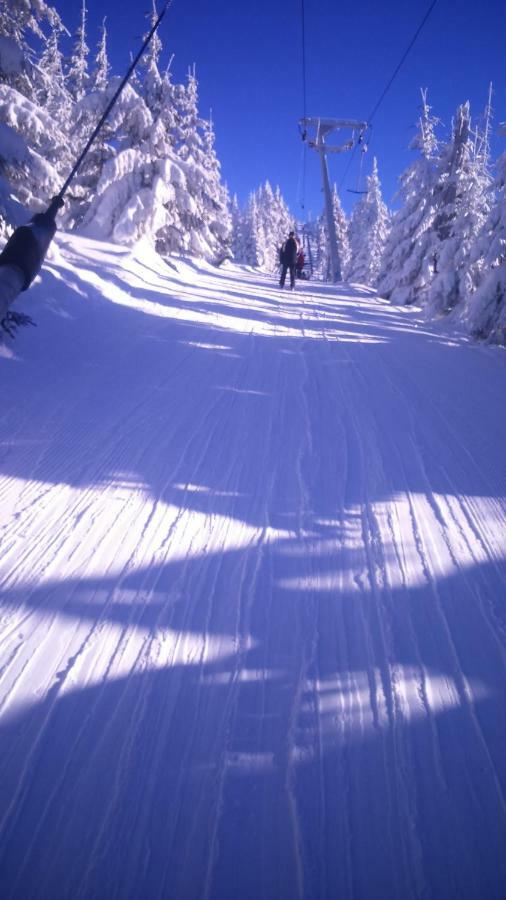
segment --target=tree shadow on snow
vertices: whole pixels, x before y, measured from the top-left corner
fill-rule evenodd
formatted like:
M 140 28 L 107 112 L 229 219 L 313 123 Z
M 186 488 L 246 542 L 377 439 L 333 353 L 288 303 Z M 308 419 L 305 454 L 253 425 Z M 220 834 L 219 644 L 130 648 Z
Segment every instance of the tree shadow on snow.
M 42 633 L 57 636 L 34 649 L 33 666 L 49 652 L 62 652 L 63 661 L 41 699 L 6 715 L 0 734 L 2 807 L 0 868 L 4 898 L 66 897 L 228 898 L 416 896 L 422 888 L 438 897 L 500 898 L 504 888 L 506 824 L 504 813 L 506 717 L 502 652 L 491 631 L 499 575 L 493 566 L 480 566 L 461 579 L 406 589 L 326 589 L 326 576 L 359 563 L 352 551 L 312 552 L 311 538 L 266 544 L 259 560 L 255 549 L 211 554 L 113 576 L 52 582 L 2 594 L 7 612 L 20 606 L 26 615 L 10 638 L 11 661 L 37 621 L 47 622 Z

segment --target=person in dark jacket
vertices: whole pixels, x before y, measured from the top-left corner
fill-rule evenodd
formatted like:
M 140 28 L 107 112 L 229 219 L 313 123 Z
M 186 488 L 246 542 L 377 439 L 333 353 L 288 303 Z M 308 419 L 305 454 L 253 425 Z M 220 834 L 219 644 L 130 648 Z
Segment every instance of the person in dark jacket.
M 9 318 L 16 318 L 10 311 L 10 307 L 20 292 L 26 290 L 39 272 L 52 239 L 56 231 L 56 214 L 63 205 L 63 199 L 56 197 L 45 212 L 35 214 L 27 225 L 21 226 L 16 229 L 0 254 L 0 324 L 8 331 Z
M 282 270 L 279 284 L 282 289 L 284 287 L 287 271 L 290 270 L 290 286 L 293 291 L 295 284 L 295 274 L 298 246 L 294 232 L 290 230 L 288 237 L 281 250 L 280 259 L 282 266 Z

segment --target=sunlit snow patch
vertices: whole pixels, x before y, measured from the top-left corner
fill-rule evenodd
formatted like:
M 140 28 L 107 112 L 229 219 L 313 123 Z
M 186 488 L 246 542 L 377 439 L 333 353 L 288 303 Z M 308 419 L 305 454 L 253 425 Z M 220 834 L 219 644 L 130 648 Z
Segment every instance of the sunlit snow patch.
M 183 343 L 187 346 L 194 347 L 199 349 L 227 351 L 233 350 L 230 346 L 221 344 L 217 344 L 201 342 L 197 341 L 184 341 Z
M 311 573 L 279 578 L 276 583 L 281 589 L 311 592 L 340 591 L 345 586 L 347 592 L 381 589 L 405 590 L 433 585 L 439 581 L 490 562 L 491 556 L 498 561 L 506 558 L 506 534 L 502 498 L 444 494 L 396 493 L 390 499 L 372 503 L 368 506 L 356 505 L 347 508 L 341 519 L 316 519 L 315 524 L 325 527 L 330 536 L 322 540 L 309 535 L 305 541 L 280 546 L 280 553 L 296 556 L 309 556 L 322 561 Z M 481 523 L 479 536 L 474 525 L 477 519 Z
M 308 698 L 302 707 L 302 711 L 310 711 L 309 697 L 315 697 L 319 713 L 323 720 L 328 719 L 329 733 L 334 731 L 332 720 L 338 717 L 348 726 L 364 732 L 373 727 L 390 727 L 384 694 L 384 673 L 375 668 L 371 673 L 359 672 L 346 672 L 317 681 L 308 681 L 306 694 Z M 390 664 L 388 668 L 388 682 L 396 699 L 396 714 L 408 721 L 440 714 L 446 711 L 484 700 L 491 694 L 489 688 L 477 679 L 463 681 L 463 688 L 459 688 L 452 674 L 437 672 L 420 667 L 412 667 Z M 373 710 L 377 710 L 377 717 L 374 721 Z
M 159 672 L 187 666 L 204 667 L 229 660 L 232 668 L 237 649 L 235 635 L 185 632 L 168 628 L 150 629 L 138 627 L 133 623 L 127 629 L 123 624 L 108 622 L 94 634 L 90 635 L 70 658 L 71 665 L 62 663 L 53 676 L 53 680 L 47 683 L 43 692 L 39 690 L 35 698 L 33 687 L 34 672 L 29 664 L 19 678 L 14 677 L 13 685 L 5 684 L 0 720 L 5 723 L 34 704 L 34 700 L 40 702 L 48 692 L 57 685 L 59 698 L 91 689 L 101 685 L 110 685 L 143 676 L 151 672 Z M 70 647 L 76 633 L 75 622 L 63 619 L 58 622 L 58 645 Z M 258 643 L 249 636 L 244 643 L 243 651 L 250 652 Z

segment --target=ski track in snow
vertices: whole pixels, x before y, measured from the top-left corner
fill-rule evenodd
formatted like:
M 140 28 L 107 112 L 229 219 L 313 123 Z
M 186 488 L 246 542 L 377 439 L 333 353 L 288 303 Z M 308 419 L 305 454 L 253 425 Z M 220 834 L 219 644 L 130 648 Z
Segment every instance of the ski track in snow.
M 39 322 L 0 356 L 3 398 L 0 420 L 0 880 L 3 900 L 116 898 L 233 900 L 503 898 L 506 893 L 506 443 L 504 350 L 478 346 L 422 321 L 415 310 L 391 307 L 366 288 L 304 283 L 292 294 L 252 270 L 175 260 L 168 266 L 146 247 L 133 250 L 62 235 L 58 250 L 21 306 Z

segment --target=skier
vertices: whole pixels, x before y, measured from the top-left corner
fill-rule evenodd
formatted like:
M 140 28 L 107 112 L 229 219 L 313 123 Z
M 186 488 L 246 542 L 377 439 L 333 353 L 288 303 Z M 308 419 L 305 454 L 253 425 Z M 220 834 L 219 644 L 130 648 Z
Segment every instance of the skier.
M 8 241 L 0 255 L 0 326 L 12 336 L 12 327 L 24 324 L 33 324 L 30 318 L 21 313 L 11 312 L 9 308 L 21 292 L 26 290 L 39 272 L 51 241 L 56 231 L 55 217 L 58 211 L 63 205 L 63 200 L 59 197 L 55 197 L 45 212 L 35 214 L 28 224 L 17 228 Z
M 290 231 L 287 239 L 283 245 L 280 255 L 280 259 L 282 266 L 282 270 L 279 284 L 281 288 L 284 288 L 287 271 L 290 270 L 290 284 L 291 290 L 294 290 L 295 284 L 295 273 L 298 247 L 294 231 Z
M 302 249 L 300 249 L 297 255 L 296 264 L 296 274 L 299 279 L 305 278 L 303 271 L 305 260 L 305 255 Z

